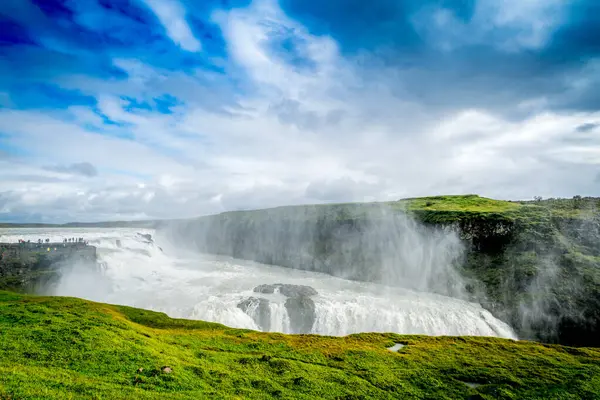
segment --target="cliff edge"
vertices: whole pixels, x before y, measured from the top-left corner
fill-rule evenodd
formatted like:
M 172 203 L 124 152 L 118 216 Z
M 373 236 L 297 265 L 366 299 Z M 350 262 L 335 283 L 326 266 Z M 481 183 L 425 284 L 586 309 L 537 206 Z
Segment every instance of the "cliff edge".
M 22 292 L 39 292 L 52 285 L 57 283 L 65 266 L 78 263 L 84 265 L 96 265 L 96 248 L 85 243 L 35 243 L 21 242 L 19 243 L 0 243 L 0 290 L 12 290 Z

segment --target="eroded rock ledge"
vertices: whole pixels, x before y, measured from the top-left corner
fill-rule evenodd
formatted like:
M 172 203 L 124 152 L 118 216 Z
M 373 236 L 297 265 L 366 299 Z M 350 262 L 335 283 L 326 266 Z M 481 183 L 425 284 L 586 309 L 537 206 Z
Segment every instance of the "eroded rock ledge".
M 311 332 L 316 319 L 316 307 L 314 301 L 310 298 L 319 294 L 314 288 L 308 286 L 276 283 L 259 285 L 252 290 L 256 293 L 269 294 L 279 293 L 287 298 L 284 304 L 290 319 L 290 327 L 291 333 L 305 334 Z M 271 300 L 261 297 L 249 297 L 236 305 L 243 311 L 251 317 L 262 331 L 271 331 Z

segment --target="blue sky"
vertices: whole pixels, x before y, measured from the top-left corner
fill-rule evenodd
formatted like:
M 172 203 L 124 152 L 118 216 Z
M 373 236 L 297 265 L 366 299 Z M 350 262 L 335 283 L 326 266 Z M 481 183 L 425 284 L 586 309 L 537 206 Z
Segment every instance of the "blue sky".
M 600 3 L 594 0 L 369 0 L 203 0 L 4 0 L 0 5 L 0 221 L 64 221 L 186 217 L 231 210 L 305 203 L 388 200 L 404 197 L 450 193 L 475 193 L 505 199 L 600 194 Z

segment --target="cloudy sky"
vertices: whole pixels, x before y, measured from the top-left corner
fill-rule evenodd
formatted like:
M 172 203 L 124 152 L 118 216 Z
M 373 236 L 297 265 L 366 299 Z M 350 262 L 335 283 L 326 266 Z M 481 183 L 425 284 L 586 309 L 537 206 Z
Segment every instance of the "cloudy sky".
M 0 6 L 0 221 L 36 221 L 53 222 L 185 217 L 224 211 L 304 203 L 387 200 L 424 195 L 474 193 L 504 199 L 600 194 L 600 3 L 596 0 L 160 0 L 2 0 Z

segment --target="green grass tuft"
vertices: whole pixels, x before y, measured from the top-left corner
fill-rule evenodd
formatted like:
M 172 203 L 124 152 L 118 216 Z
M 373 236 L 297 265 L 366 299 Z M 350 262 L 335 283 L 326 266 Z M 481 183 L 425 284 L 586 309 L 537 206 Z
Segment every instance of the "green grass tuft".
M 0 399 L 69 399 L 74 398 L 119 399 L 191 399 L 204 398 L 227 399 L 399 399 L 535 398 L 546 399 L 591 399 L 600 397 L 600 349 L 564 347 L 491 338 L 406 336 L 391 334 L 360 334 L 343 337 L 271 334 L 231 328 L 218 324 L 169 318 L 165 314 L 62 297 L 38 297 L 0 292 Z M 407 345 L 396 353 L 386 350 L 396 342 Z M 172 372 L 164 373 L 164 367 L 172 368 Z

